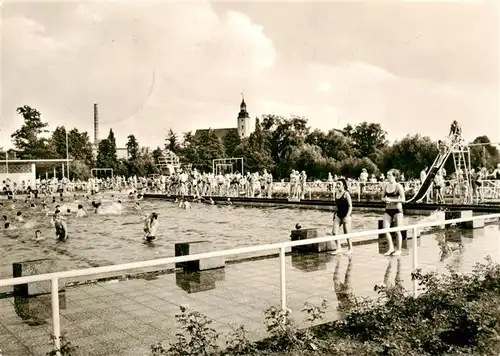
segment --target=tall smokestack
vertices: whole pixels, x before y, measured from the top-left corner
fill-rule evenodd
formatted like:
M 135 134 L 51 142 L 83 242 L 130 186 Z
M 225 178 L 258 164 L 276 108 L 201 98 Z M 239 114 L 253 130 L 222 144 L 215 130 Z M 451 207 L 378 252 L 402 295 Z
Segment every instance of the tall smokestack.
M 98 144 L 99 136 L 99 127 L 98 108 L 98 104 L 96 103 L 94 103 L 94 144 L 96 145 Z

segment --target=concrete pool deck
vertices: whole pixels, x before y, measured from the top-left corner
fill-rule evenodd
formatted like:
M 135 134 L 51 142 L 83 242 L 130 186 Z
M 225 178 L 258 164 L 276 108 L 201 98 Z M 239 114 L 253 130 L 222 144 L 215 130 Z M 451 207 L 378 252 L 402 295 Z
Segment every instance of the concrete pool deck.
M 177 272 L 146 279 L 132 279 L 123 281 L 103 282 L 68 288 L 60 294 L 61 308 L 61 328 L 72 345 L 79 346 L 76 355 L 87 356 L 107 355 L 112 356 L 135 356 L 150 355 L 150 345 L 157 342 L 167 343 L 174 340 L 178 327 L 174 321 L 180 305 L 188 305 L 191 310 L 201 312 L 213 321 L 213 326 L 218 332 L 227 333 L 230 329 L 230 324 L 245 326 L 255 341 L 266 336 L 263 311 L 270 306 L 278 306 L 280 302 L 279 273 L 279 261 L 276 257 L 260 260 L 229 264 L 223 269 L 195 273 Z M 391 283 L 400 278 L 407 289 L 411 291 L 411 244 L 400 258 L 381 256 L 379 242 L 355 246 L 350 265 L 348 256 L 333 256 L 329 254 L 291 254 L 286 257 L 287 298 L 288 306 L 293 310 L 292 317 L 303 327 L 305 314 L 299 312 L 306 300 L 318 305 L 324 297 L 330 304 L 325 319 L 333 320 L 339 317 L 337 297 L 334 286 L 334 278 L 345 283 L 346 271 L 350 267 L 349 281 L 355 296 L 375 296 L 373 289 L 375 284 Z M 16 356 L 45 355 L 52 347 L 50 342 L 51 322 L 50 295 L 32 298 L 8 297 L 0 300 L 0 347 L 2 356 Z M 422 236 L 419 246 L 419 269 L 444 271 L 447 264 L 455 265 L 461 272 L 469 272 L 475 263 L 483 260 L 487 255 L 500 262 L 499 224 L 475 230 L 446 230 L 447 238 L 454 243 L 460 240 L 464 247 L 462 253 L 455 251 L 445 262 L 439 262 L 439 247 L 434 235 Z

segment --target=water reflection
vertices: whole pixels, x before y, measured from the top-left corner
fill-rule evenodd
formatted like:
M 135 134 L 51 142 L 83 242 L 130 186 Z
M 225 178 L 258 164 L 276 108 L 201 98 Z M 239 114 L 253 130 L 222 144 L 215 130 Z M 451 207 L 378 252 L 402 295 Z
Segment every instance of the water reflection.
M 327 269 L 327 263 L 333 259 L 332 255 L 328 253 L 292 253 L 291 256 L 292 267 L 296 268 L 305 272 L 312 272 L 319 271 Z
M 388 245 L 386 237 L 384 236 L 383 238 L 379 238 L 378 241 L 378 250 L 379 254 L 385 254 L 389 249 L 389 245 Z M 412 244 L 412 240 L 404 239 L 402 242 L 402 247 L 401 249 L 402 255 L 409 255 L 409 248 Z M 392 236 L 394 246 L 396 246 L 397 242 L 396 241 L 396 237 Z M 420 245 L 421 238 L 417 238 L 417 246 L 421 246 Z
M 225 268 L 219 268 L 217 269 L 208 270 L 200 271 L 189 271 L 185 270 L 176 272 L 176 285 L 188 293 L 196 293 L 216 289 L 216 282 L 225 280 Z
M 439 262 L 446 262 L 453 270 L 459 270 L 463 263 L 463 255 L 465 251 L 465 246 L 472 243 L 472 236 L 474 235 L 474 231 L 470 231 L 451 229 L 445 229 L 447 230 L 437 232 L 435 238 L 439 247 Z
M 389 258 L 387 267 L 384 276 L 384 284 L 386 288 L 390 289 L 394 288 L 403 289 L 403 280 L 401 274 L 401 256 L 396 256 L 398 257 L 393 257 Z M 396 266 L 396 270 L 393 277 L 394 266 Z
M 17 315 L 26 323 L 30 325 L 40 325 L 47 324 L 50 319 L 52 314 L 51 299 L 51 294 L 43 294 L 45 295 L 31 296 L 33 297 L 15 296 L 14 299 L 14 308 Z M 59 305 L 60 309 L 66 309 L 66 297 L 65 292 L 59 292 Z
M 341 274 L 340 274 L 343 258 L 338 258 L 335 264 L 335 267 L 333 277 L 334 288 L 338 302 L 337 309 L 339 312 L 344 313 L 348 312 L 355 304 L 355 296 L 353 292 L 352 285 L 352 256 L 347 256 L 348 261 L 346 270 L 343 281 L 341 279 Z

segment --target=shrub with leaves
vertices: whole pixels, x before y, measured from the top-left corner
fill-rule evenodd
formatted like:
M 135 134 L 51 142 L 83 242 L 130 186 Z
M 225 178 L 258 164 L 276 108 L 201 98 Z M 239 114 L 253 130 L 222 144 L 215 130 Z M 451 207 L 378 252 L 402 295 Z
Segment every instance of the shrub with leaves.
M 227 335 L 226 344 L 226 349 L 223 354 L 230 355 L 252 355 L 255 351 L 255 347 L 250 341 L 249 337 L 249 333 L 244 326 L 240 326 L 235 328 Z
M 188 312 L 187 306 L 180 306 L 181 313 L 175 316 L 177 322 L 180 324 L 182 332 L 176 333 L 177 341 L 169 346 L 166 350 L 160 342 L 151 346 L 151 351 L 154 356 L 166 355 L 177 356 L 208 356 L 217 354 L 219 350 L 218 343 L 219 334 L 209 325 L 213 322 L 201 313 L 194 311 Z
M 306 321 L 309 323 L 309 327 L 302 331 L 299 336 L 307 346 L 308 346 L 314 351 L 318 350 L 318 345 L 319 343 L 312 329 L 313 324 L 320 320 L 323 320 L 325 314 L 328 307 L 328 301 L 324 298 L 319 306 L 318 306 L 308 302 L 305 303 L 301 311 L 307 313 Z
M 382 298 L 372 301 L 364 301 L 342 320 L 335 323 L 336 331 L 341 335 L 349 336 L 361 342 L 367 342 L 383 346 L 385 354 L 415 352 L 421 355 L 431 354 L 436 355 L 454 354 L 459 353 L 485 355 L 499 353 L 500 313 L 500 267 L 489 260 L 487 264 L 477 264 L 472 274 L 460 274 L 452 270 L 445 274 L 415 272 L 411 277 L 426 291 L 415 299 L 402 289 L 376 288 Z

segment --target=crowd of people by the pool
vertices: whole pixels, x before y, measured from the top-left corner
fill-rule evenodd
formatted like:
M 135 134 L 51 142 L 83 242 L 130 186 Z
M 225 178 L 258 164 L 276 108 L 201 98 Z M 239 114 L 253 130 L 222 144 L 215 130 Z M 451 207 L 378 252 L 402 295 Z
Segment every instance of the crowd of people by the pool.
M 127 177 L 119 176 L 104 178 L 90 178 L 84 181 L 78 179 L 70 180 L 64 177 L 60 179 L 54 177 L 47 179 L 39 177 L 33 184 L 29 181 L 23 181 L 19 184 L 8 179 L 2 182 L 0 189 L 8 195 L 13 195 L 34 192 L 40 195 L 49 195 L 61 191 L 90 193 L 108 190 L 122 191 L 128 189 L 133 189 L 142 193 L 151 192 L 183 196 L 258 197 L 272 198 L 277 191 L 282 191 L 285 187 L 288 198 L 305 199 L 312 190 L 323 190 L 333 193 L 335 184 L 340 179 L 346 179 L 348 189 L 351 193 L 355 192 L 366 193 L 382 191 L 389 179 L 383 174 L 378 175 L 370 174 L 363 168 L 358 178 L 337 176 L 329 172 L 326 181 L 308 181 L 306 171 L 291 170 L 288 183 L 283 180 L 276 182 L 269 171 L 257 172 L 216 174 L 203 172 L 198 172 L 196 168 L 188 170 L 182 168 L 170 175 L 159 175 L 148 177 Z M 445 192 L 453 196 L 470 187 L 458 183 L 467 181 L 462 177 L 466 172 L 460 169 L 448 175 L 444 166 L 436 173 L 427 200 L 433 199 L 437 203 L 441 203 Z M 475 199 L 482 200 L 480 187 L 483 180 L 491 179 L 500 181 L 500 163 L 493 171 L 481 166 L 478 170 L 473 169 L 469 172 Z M 425 180 L 429 172 L 429 168 L 425 167 L 421 172 L 419 178 L 406 179 L 402 173 L 398 179 L 407 194 L 412 194 L 416 193 Z
M 26 211 L 38 210 L 51 216 L 50 222 L 54 228 L 57 241 L 65 241 L 68 237 L 68 229 L 66 221 L 68 217 L 83 218 L 90 207 L 96 215 L 104 212 L 102 196 L 103 191 L 126 192 L 131 209 L 141 210 L 140 202 L 145 192 L 159 192 L 179 196 L 174 202 L 182 209 L 191 209 L 191 201 L 215 205 L 212 196 L 228 197 L 226 204 L 231 204 L 230 197 L 239 196 L 272 198 L 276 185 L 284 182 L 274 182 L 272 174 L 266 170 L 258 172 L 216 174 L 212 173 L 199 172 L 195 169 L 181 169 L 169 175 L 158 175 L 151 177 L 130 177 L 116 176 L 103 179 L 91 177 L 87 181 L 39 177 L 33 184 L 29 181 L 17 185 L 8 179 L 2 182 L 1 190 L 5 192 L 7 199 L 1 206 L 5 229 L 14 229 L 16 224 L 23 224 Z M 386 175 L 377 176 L 368 174 L 367 170 L 363 169 L 358 179 L 339 177 L 330 173 L 326 182 L 326 190 L 330 192 L 335 206 L 333 218 L 332 234 L 337 235 L 342 231 L 346 234 L 351 231 L 352 195 L 353 188 L 359 192 L 369 191 L 375 187 L 381 191 L 381 199 L 385 202 L 384 227 L 403 225 L 403 205 L 410 194 L 415 194 L 426 179 L 428 172 L 427 166 L 420 174 L 420 178 L 407 180 L 397 169 L 390 169 Z M 443 191 L 447 188 L 454 192 L 469 188 L 460 185 L 464 180 L 459 176 L 467 173 L 459 170 L 451 175 L 451 179 L 445 181 L 446 171 L 443 167 L 434 174 L 427 200 L 432 199 L 439 203 L 444 203 Z M 306 195 L 319 182 L 308 182 L 306 171 L 291 170 L 287 194 L 290 199 L 304 199 Z M 474 194 L 478 200 L 482 199 L 479 188 L 483 180 L 490 178 L 500 181 L 500 163 L 491 173 L 484 167 L 470 172 Z M 153 212 L 144 217 L 143 238 L 149 243 L 155 240 L 158 227 L 158 212 Z M 455 120 L 450 130 L 449 140 L 438 142 L 441 157 L 446 149 L 445 145 L 462 145 L 461 130 Z M 397 231 L 395 246 L 389 233 L 385 234 L 389 248 L 385 255 L 401 256 L 402 234 Z M 107 208 L 119 212 L 125 207 L 117 196 Z M 336 241 L 333 254 L 344 253 L 340 241 Z M 348 238 L 346 255 L 352 253 L 352 242 Z M 41 230 L 35 229 L 35 239 L 42 239 Z M 19 193 L 28 194 L 24 200 L 15 199 Z M 9 220 L 9 213 L 16 212 Z
M 44 214 L 49 217 L 49 222 L 54 227 L 55 236 L 58 241 L 63 242 L 68 239 L 68 220 L 75 218 L 85 218 L 90 210 L 95 214 L 104 214 L 111 210 L 118 213 L 126 208 L 121 199 L 126 196 L 127 209 L 141 210 L 140 201 L 144 196 L 139 190 L 135 179 L 127 180 L 115 179 L 107 182 L 110 188 L 118 189 L 117 196 L 111 194 L 111 199 L 104 200 L 103 195 L 95 180 L 88 183 L 89 191 L 72 192 L 61 182 L 56 193 L 41 186 L 39 190 L 28 190 L 28 194 L 19 200 L 20 196 L 9 195 L 1 204 L 0 208 L 3 216 L 5 229 L 17 229 L 21 225 L 25 228 L 34 228 L 34 239 L 39 240 L 44 239 L 40 229 L 36 228 L 35 224 L 25 223 L 25 215 Z M 405 201 L 405 192 L 401 184 L 396 181 L 400 174 L 395 170 L 390 170 L 387 174 L 387 182 L 384 189 L 383 199 L 387 205 L 384 217 L 385 225 L 390 226 L 392 222 L 397 225 L 402 223 L 403 213 L 402 205 Z M 332 232 L 335 236 L 340 230 L 349 234 L 351 227 L 352 200 L 349 193 L 346 179 L 341 178 L 335 183 L 336 187 L 334 194 L 335 212 L 333 219 L 333 227 Z M 155 240 L 158 227 L 158 212 L 153 212 L 144 217 L 143 238 L 148 242 Z M 387 255 L 401 255 L 401 236 L 399 233 L 395 248 L 392 244 L 392 239 L 388 237 L 389 249 Z M 201 195 L 207 187 L 201 184 L 199 195 L 191 200 L 210 204 L 214 204 L 213 199 L 206 200 Z M 176 203 L 181 209 L 189 209 L 191 205 L 188 198 L 180 198 Z M 297 189 L 300 193 L 301 178 L 305 183 L 305 176 L 298 175 Z M 338 241 L 334 254 L 343 253 L 341 245 Z M 352 253 L 352 243 L 349 239 L 347 254 Z M 264 172 L 263 176 L 271 182 L 269 173 Z M 250 186 L 250 189 L 260 189 L 256 180 L 255 186 Z M 127 190 L 123 192 L 124 184 Z M 116 185 L 119 181 L 122 185 Z

